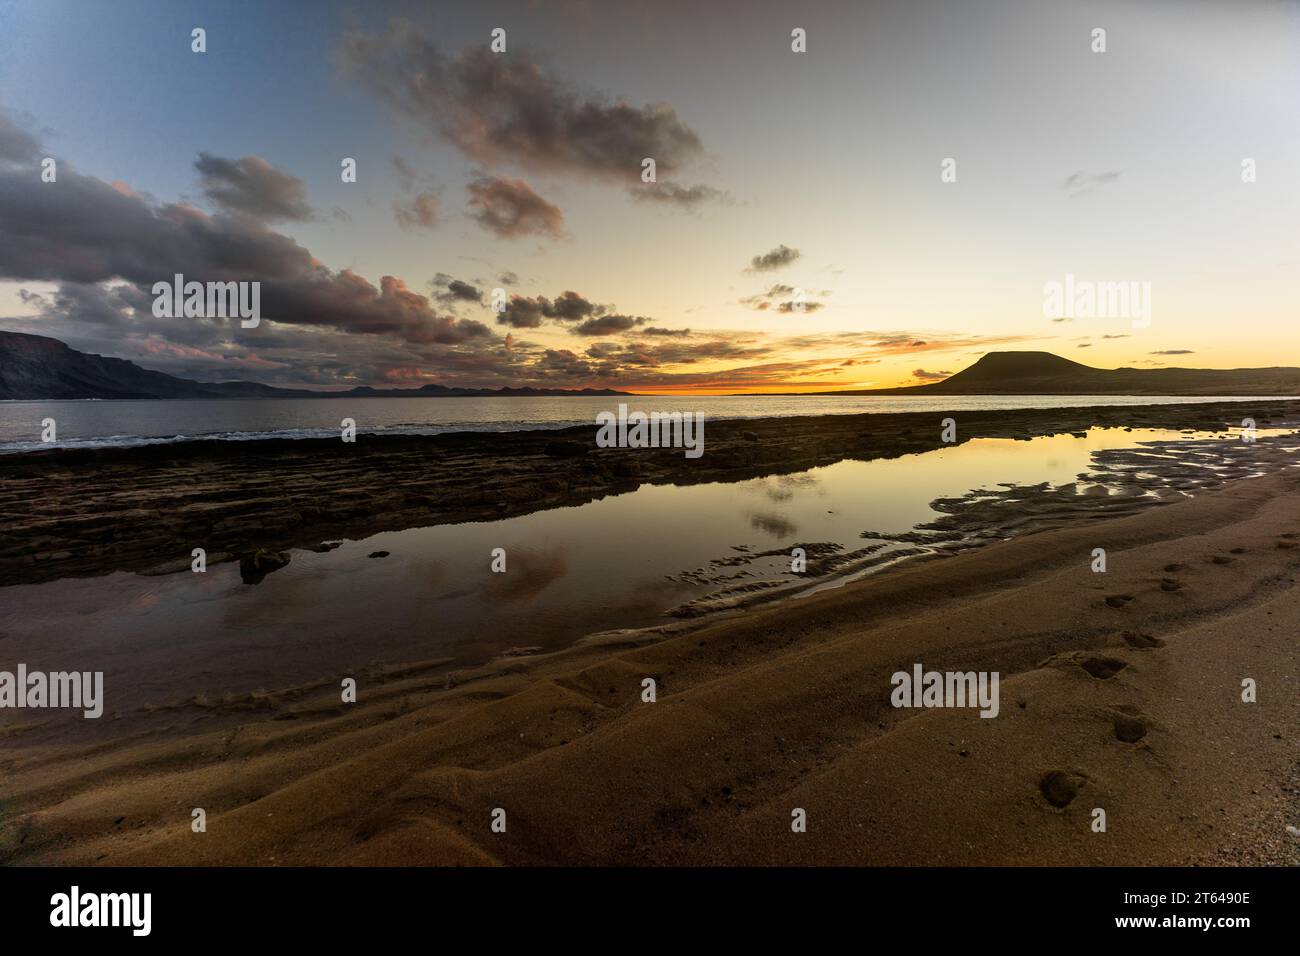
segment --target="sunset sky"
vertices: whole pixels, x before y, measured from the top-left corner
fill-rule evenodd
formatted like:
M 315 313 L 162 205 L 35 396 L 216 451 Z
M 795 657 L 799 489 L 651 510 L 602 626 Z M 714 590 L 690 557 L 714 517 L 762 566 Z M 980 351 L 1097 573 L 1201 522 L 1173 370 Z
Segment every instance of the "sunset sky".
M 965 368 L 988 350 L 1042 349 L 1098 367 L 1300 365 L 1300 3 L 1236 2 L 627 2 L 399 3 L 0 2 L 0 328 L 51 335 L 75 347 L 204 381 L 247 379 L 281 385 L 536 385 L 678 392 L 797 391 L 917 384 Z M 180 271 L 189 279 L 261 281 L 264 322 L 254 330 L 235 321 L 153 317 L 151 285 Z M 1150 282 L 1153 308 L 1149 328 L 1125 318 L 1052 320 L 1043 314 L 1043 286 L 1070 273 L 1083 280 Z M 641 183 L 641 160 L 655 157 L 659 182 Z M 42 158 L 57 159 L 57 182 L 41 182 Z M 192 28 L 206 29 L 207 53 L 191 52 Z M 807 53 L 790 50 L 793 28 L 807 30 Z M 340 181 L 343 158 L 356 159 L 357 182 Z M 506 29 L 506 53 L 488 49 L 495 27 Z M 956 159 L 957 182 L 941 182 L 941 161 Z M 1091 51 L 1093 28 L 1106 29 L 1106 53 Z M 510 297 L 505 314 L 490 307 L 494 287 Z M 1242 161 L 1255 160 L 1258 181 L 1242 183 Z M 782 309 L 801 288 L 809 307 Z

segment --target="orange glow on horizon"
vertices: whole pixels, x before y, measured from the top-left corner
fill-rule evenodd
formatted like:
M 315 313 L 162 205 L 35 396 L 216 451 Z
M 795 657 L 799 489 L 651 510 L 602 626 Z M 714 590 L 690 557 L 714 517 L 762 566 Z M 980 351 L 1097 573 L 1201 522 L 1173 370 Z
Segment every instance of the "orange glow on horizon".
M 861 391 L 899 387 L 921 383 L 905 382 L 894 384 L 874 381 L 870 382 L 827 382 L 767 385 L 740 383 L 732 385 L 701 385 L 693 387 L 649 385 L 639 385 L 623 383 L 591 387 L 607 387 L 640 395 L 685 396 L 697 395 L 778 394 L 811 394 L 830 391 Z

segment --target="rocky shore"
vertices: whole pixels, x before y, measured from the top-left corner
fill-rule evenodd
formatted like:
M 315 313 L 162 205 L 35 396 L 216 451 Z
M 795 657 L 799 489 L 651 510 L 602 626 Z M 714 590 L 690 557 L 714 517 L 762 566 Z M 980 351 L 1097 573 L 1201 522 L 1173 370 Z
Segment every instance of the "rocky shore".
M 429 525 L 511 517 L 630 491 L 645 483 L 681 485 L 791 473 L 848 459 L 892 458 L 941 448 L 941 420 L 955 418 L 957 443 L 981 437 L 1024 439 L 1101 427 L 1157 427 L 1224 432 L 1250 416 L 1259 426 L 1300 417 L 1300 400 L 944 413 L 938 412 L 708 421 L 704 457 L 688 460 L 679 449 L 596 448 L 594 424 L 560 430 L 408 436 L 358 435 L 355 444 L 334 440 L 199 441 L 137 447 L 41 451 L 0 456 L 0 586 L 120 571 L 188 569 L 193 548 L 203 548 L 211 561 L 244 559 L 257 552 L 316 546 L 326 540 Z

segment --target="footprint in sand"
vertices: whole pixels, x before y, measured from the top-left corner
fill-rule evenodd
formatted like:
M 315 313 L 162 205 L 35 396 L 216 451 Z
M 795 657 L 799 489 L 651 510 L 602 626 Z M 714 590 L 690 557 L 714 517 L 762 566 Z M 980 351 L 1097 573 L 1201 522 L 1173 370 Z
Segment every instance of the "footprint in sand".
M 1213 555 L 1211 560 L 1214 564 L 1221 565 L 1231 564 L 1235 559 L 1225 555 Z
M 1112 719 L 1114 734 L 1118 740 L 1128 743 L 1135 743 L 1144 738 L 1148 730 L 1145 723 L 1138 714 L 1123 712 L 1118 710 L 1112 713 Z
M 1121 594 L 1123 595 L 1109 595 L 1105 597 L 1105 603 L 1112 608 L 1119 608 L 1123 607 L 1134 599 L 1131 595 Z
M 1300 542 L 1289 540 L 1279 540 L 1277 543 L 1277 547 L 1283 549 L 1292 549 L 1300 547 Z
M 1068 651 L 1045 659 L 1039 662 L 1038 666 L 1060 668 L 1068 670 L 1077 665 L 1092 677 L 1102 680 L 1109 679 L 1128 666 L 1127 662 L 1104 654 L 1085 651 Z M 1160 646 L 1154 644 L 1141 646 Z M 1152 637 L 1146 640 L 1157 640 Z
M 1124 631 L 1121 636 L 1124 641 L 1131 647 L 1143 649 L 1157 648 L 1165 646 L 1165 642 L 1163 639 L 1140 632 L 1132 631 Z
M 1060 770 L 1053 770 L 1044 775 L 1040 780 L 1039 788 L 1045 799 L 1054 807 L 1063 808 L 1073 801 L 1078 794 L 1079 790 L 1086 780 L 1083 776 Z
M 1183 589 L 1183 584 L 1176 579 L 1166 578 L 1161 580 L 1161 590 L 1167 592 L 1175 592 Z
M 1172 563 L 1164 567 L 1163 570 L 1171 573 L 1181 571 L 1185 569 L 1186 565 L 1179 563 Z
M 1229 554 L 1241 554 L 1246 553 L 1248 549 L 1241 547 L 1229 549 Z
M 1126 662 L 1118 659 L 1101 655 L 1080 655 L 1077 659 L 1077 663 L 1092 677 L 1103 680 L 1109 679 L 1127 666 Z

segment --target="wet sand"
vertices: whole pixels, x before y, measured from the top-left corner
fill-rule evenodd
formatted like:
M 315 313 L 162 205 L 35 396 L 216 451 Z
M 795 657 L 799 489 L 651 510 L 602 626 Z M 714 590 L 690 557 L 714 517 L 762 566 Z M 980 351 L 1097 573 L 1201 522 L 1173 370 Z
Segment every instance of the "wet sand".
M 762 610 L 643 631 L 603 634 L 551 655 L 516 653 L 479 667 L 447 671 L 444 661 L 417 662 L 366 676 L 356 705 L 341 704 L 334 686 L 283 688 L 225 705 L 224 720 L 203 720 L 198 706 L 148 729 L 95 743 L 22 745 L 22 727 L 10 728 L 0 761 L 0 860 L 16 863 L 235 864 L 1300 864 L 1300 841 L 1285 828 L 1300 826 L 1300 591 L 1300 470 L 1289 465 L 1161 506 L 1086 522 L 1058 522 L 1030 535 L 920 563 Z M 930 669 L 1000 672 L 1001 714 L 982 720 L 974 709 L 901 710 L 890 707 L 890 675 L 919 663 Z M 189 829 L 193 807 L 207 810 L 207 833 Z M 1107 549 L 1107 572 L 1092 572 L 1092 550 Z M 790 831 L 795 808 L 807 811 L 807 833 Z M 640 699 L 646 676 L 658 682 L 657 702 Z M 1258 702 L 1241 701 L 1244 678 L 1257 682 Z M 1092 832 L 1094 807 L 1106 810 L 1107 832 Z M 506 833 L 491 830 L 496 808 L 506 810 Z
M 211 562 L 399 529 L 510 517 L 627 492 L 643 484 L 689 484 L 792 473 L 846 459 L 892 458 L 941 447 L 941 412 L 707 421 L 704 457 L 687 460 L 680 449 L 596 449 L 594 425 L 554 431 L 449 434 L 429 437 L 359 435 L 355 443 L 330 440 L 205 441 L 118 449 L 56 450 L 0 456 L 0 586 L 122 571 L 188 569 L 193 548 L 204 547 Z M 958 443 L 979 437 L 1028 438 L 1099 427 L 1227 429 L 1252 416 L 1259 425 L 1300 418 L 1300 400 L 954 413 Z

